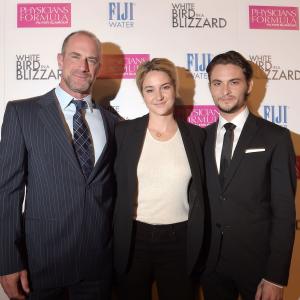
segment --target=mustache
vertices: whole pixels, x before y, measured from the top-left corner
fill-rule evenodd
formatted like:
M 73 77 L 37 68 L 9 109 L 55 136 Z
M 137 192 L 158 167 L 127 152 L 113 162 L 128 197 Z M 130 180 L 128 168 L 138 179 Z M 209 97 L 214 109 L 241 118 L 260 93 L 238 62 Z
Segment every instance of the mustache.
M 90 78 L 91 76 L 89 73 L 80 71 L 74 71 L 70 74 L 84 78 Z
M 235 99 L 235 97 L 231 95 L 225 95 L 218 98 L 220 100 L 231 100 Z

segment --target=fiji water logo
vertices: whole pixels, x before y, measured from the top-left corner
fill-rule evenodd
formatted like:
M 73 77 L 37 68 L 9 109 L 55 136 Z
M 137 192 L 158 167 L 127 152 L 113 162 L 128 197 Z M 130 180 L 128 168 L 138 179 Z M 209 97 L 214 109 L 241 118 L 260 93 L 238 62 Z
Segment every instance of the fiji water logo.
M 135 3 L 133 2 L 109 2 L 108 5 L 108 12 L 109 26 L 115 28 L 130 28 L 134 27 L 134 9 Z
M 193 75 L 194 79 L 208 79 L 208 76 L 206 72 L 206 68 L 213 58 L 213 54 L 209 53 L 187 53 L 186 56 L 186 60 L 187 68 L 191 73 Z
M 150 59 L 150 54 L 127 54 L 121 55 L 103 55 L 103 58 L 100 72 L 97 78 L 108 79 L 134 79 L 136 76 L 136 72 L 139 65 L 144 62 Z
M 285 30 L 299 30 L 299 12 L 298 7 L 271 6 L 249 6 L 249 25 L 250 29 L 264 29 Z
M 24 27 L 71 27 L 71 3 L 18 3 L 17 6 L 17 28 Z
M 272 122 L 273 123 L 280 125 L 284 127 L 287 127 L 288 123 L 288 106 L 284 105 L 264 105 L 263 108 L 263 118 Z
M 175 115 L 179 118 L 189 122 L 189 123 L 197 125 L 201 127 L 205 127 L 217 121 L 219 117 L 219 111 L 217 107 L 213 105 L 180 105 L 175 107 Z

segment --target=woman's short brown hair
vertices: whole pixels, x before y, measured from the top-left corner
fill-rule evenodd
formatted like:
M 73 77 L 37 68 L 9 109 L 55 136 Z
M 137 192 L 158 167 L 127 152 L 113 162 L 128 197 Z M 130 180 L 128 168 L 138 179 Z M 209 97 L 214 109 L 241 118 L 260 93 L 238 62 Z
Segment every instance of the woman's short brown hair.
M 143 85 L 143 83 L 146 75 L 151 71 L 158 71 L 165 72 L 170 78 L 175 90 L 176 94 L 177 97 L 178 95 L 178 77 L 176 67 L 171 61 L 165 58 L 153 58 L 152 60 L 144 62 L 145 63 L 140 64 L 137 70 L 136 75 L 136 83 L 138 88 L 142 95 Z

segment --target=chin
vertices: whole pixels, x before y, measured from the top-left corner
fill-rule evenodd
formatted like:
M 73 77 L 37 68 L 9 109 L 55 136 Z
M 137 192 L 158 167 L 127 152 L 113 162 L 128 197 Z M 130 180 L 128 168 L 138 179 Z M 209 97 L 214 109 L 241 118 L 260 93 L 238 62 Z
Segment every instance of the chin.
M 162 112 L 159 114 L 162 116 L 168 116 L 173 115 L 173 110 L 170 111 L 170 110 Z
M 235 111 L 236 107 L 234 106 L 218 106 L 219 110 L 226 113 L 231 113 L 231 112 Z

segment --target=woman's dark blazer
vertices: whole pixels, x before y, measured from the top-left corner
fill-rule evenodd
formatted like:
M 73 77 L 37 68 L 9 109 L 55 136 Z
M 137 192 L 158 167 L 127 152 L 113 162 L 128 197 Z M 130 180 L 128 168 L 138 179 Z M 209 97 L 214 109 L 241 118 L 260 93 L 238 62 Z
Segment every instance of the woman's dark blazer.
M 137 119 L 120 122 L 117 126 L 116 131 L 117 153 L 115 164 L 115 171 L 117 182 L 117 193 L 114 216 L 114 261 L 115 269 L 118 275 L 124 274 L 127 270 L 132 239 L 133 219 L 133 203 L 137 196 L 137 167 L 143 145 L 148 123 L 149 115 L 146 115 Z M 188 192 L 189 210 L 189 215 L 187 231 L 187 268 L 188 274 L 191 274 L 198 260 L 202 247 L 204 231 L 205 203 L 203 187 L 204 183 L 204 171 L 202 151 L 205 137 L 205 131 L 197 126 L 178 120 L 178 125 L 191 169 L 192 177 Z

